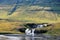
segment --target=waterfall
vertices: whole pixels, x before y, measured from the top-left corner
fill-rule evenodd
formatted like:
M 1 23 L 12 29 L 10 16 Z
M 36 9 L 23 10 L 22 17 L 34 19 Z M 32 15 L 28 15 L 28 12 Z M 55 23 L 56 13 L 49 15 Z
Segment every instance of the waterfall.
M 25 31 L 26 35 L 30 35 L 34 36 L 34 33 L 35 29 L 28 29 L 28 27 Z

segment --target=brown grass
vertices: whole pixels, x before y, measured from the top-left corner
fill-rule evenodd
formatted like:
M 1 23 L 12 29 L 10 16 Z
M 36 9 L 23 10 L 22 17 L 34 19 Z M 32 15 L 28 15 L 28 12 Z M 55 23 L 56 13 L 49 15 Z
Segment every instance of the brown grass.
M 25 23 L 19 22 L 12 22 L 4 21 L 0 21 L 0 34 L 2 32 L 15 33 L 21 33 L 15 30 L 11 30 L 18 27 L 24 27 L 23 24 Z M 54 23 L 54 28 L 51 28 L 53 29 L 48 32 L 50 34 L 59 34 L 60 36 L 60 23 Z M 47 29 L 49 29 L 48 27 Z

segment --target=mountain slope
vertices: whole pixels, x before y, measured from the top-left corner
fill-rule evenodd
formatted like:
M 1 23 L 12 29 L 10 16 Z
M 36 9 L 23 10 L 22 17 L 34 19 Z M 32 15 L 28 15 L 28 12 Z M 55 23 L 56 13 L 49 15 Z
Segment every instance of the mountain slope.
M 11 1 L 5 0 L 1 0 L 0 3 L 0 19 L 7 19 L 12 20 L 16 21 L 14 20 L 25 22 L 52 22 L 59 21 L 60 17 L 60 5 L 59 0 L 48 0 L 50 1 L 46 0 L 47 1 L 43 0 L 31 0 L 33 1 L 29 0 L 12 0 L 14 1 L 10 0 Z
M 25 21 L 24 22 L 45 22 L 46 21 L 47 22 L 53 21 L 54 22 L 54 21 L 58 21 L 59 18 L 58 17 L 59 17 L 58 15 L 60 15 L 60 14 L 54 12 L 48 11 L 47 10 L 51 10 L 51 8 L 50 7 L 30 6 L 29 8 L 28 6 L 24 6 L 22 7 L 21 5 L 20 8 L 16 10 L 13 14 L 8 17 L 11 19 L 15 18 L 15 20 Z M 27 7 L 27 8 L 26 8 Z

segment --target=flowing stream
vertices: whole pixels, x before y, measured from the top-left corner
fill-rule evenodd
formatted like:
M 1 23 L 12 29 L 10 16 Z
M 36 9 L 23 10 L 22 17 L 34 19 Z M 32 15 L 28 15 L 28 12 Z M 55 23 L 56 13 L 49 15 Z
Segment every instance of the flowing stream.
M 46 34 L 37 34 L 33 36 L 28 36 L 24 34 L 7 34 L 5 35 L 0 35 L 0 40 L 60 40 L 60 36 L 54 36 Z

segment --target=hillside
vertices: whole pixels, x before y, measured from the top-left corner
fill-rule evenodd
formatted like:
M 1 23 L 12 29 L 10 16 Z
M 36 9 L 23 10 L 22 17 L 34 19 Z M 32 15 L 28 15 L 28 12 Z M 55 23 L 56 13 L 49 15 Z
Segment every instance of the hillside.
M 50 23 L 54 24 L 54 27 L 52 31 L 48 31 L 47 33 L 55 35 L 53 34 L 59 34 L 60 36 L 60 30 L 59 32 L 60 28 L 60 0 L 0 0 L 0 34 L 2 32 L 3 33 L 7 33 L 5 32 L 10 33 L 21 33 L 19 32 L 15 29 L 16 30 L 11 30 L 18 27 L 24 27 L 23 24 L 25 23 L 29 23 L 27 22 L 32 23 Z
M 50 11 L 48 10 L 53 10 L 49 7 L 45 7 L 37 6 L 19 6 L 21 7 L 16 10 L 14 10 L 16 11 L 12 13 L 14 14 L 8 15 L 9 11 L 6 11 L 12 7 L 13 6 L 9 6 L 9 7 L 8 6 L 4 7 L 2 7 L 2 9 L 5 8 L 5 9 L 6 10 L 0 10 L 0 19 L 7 19 L 12 20 L 16 21 L 14 20 L 25 22 L 39 22 L 37 23 L 42 22 L 56 22 L 54 21 L 59 22 L 60 16 L 60 14 L 56 13 L 57 12 Z M 9 8 L 7 9 L 6 8 L 6 7 Z M 26 7 L 27 7 L 27 8 L 26 9 Z
M 1 0 L 1 2 L 0 2 L 0 19 L 7 19 L 12 21 L 13 20 L 16 21 L 17 20 L 17 21 L 21 21 L 21 22 L 37 22 L 37 23 L 40 23 L 40 22 L 60 22 L 59 20 L 60 20 L 60 11 L 59 10 L 60 10 L 60 6 L 59 6 L 59 0 L 57 0 L 55 1 L 53 0 L 53 1 L 51 0 L 49 1 L 47 0 L 47 1 L 43 0 L 40 1 L 39 0 L 37 1 L 37 0 L 32 0 L 32 1 L 31 0 L 25 0 L 24 2 L 23 0 L 18 0 L 16 1 L 16 0 L 14 0 L 12 1 L 12 0 L 9 1 L 7 0 L 4 1 L 4 0 Z M 8 2 L 7 1 L 8 1 Z
M 26 7 L 21 7 L 18 9 L 11 15 L 10 16 L 9 18 L 12 19 L 14 18 L 20 20 L 29 22 L 30 21 L 35 22 L 48 21 L 58 21 L 59 20 L 59 16 L 57 15 L 60 15 L 60 14 L 53 12 L 47 11 L 45 10 L 50 10 L 50 7 L 45 7 L 35 6 L 31 6 L 27 8 L 26 9 L 27 5 Z M 41 11 L 40 12 L 40 10 L 41 10 Z

